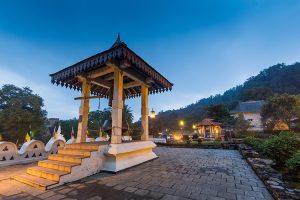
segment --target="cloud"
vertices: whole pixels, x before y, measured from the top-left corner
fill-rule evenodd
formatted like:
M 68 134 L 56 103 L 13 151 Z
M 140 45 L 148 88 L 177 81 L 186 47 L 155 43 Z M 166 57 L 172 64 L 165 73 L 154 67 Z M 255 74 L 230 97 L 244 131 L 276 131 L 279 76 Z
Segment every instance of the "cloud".
M 30 79 L 30 77 L 25 77 L 7 68 L 0 66 L 0 86 L 7 84 L 11 84 L 15 85 L 19 87 L 23 87 L 27 86 L 31 88 L 33 92 L 41 96 L 44 100 L 44 105 L 45 103 L 44 109 L 46 109 L 48 113 L 48 117 L 55 117 L 63 119 L 67 119 L 75 117 L 78 117 L 78 108 L 79 102 L 74 102 L 73 97 L 69 97 L 74 94 L 74 90 L 72 95 L 70 91 L 66 91 L 66 88 L 56 87 L 50 84 L 37 83 Z

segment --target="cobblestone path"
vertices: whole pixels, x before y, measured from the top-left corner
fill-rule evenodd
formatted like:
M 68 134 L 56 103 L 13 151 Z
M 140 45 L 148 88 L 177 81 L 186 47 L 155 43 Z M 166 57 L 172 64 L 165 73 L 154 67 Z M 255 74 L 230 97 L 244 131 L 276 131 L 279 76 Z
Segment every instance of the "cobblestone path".
M 3 168 L 0 168 L 0 199 L 49 199 L 53 200 L 60 199 L 110 200 L 127 199 L 161 199 L 165 200 L 174 199 L 203 199 L 207 200 L 242 199 L 251 200 L 258 199 L 273 199 L 263 184 L 255 174 L 245 160 L 243 160 L 238 152 L 233 150 L 216 150 L 202 149 L 180 148 L 166 148 L 160 147 L 155 150 L 159 158 L 124 171 L 117 174 L 101 173 L 76 182 L 72 183 L 47 191 L 40 191 L 26 185 L 14 181 L 11 177 L 25 168 L 15 166 Z

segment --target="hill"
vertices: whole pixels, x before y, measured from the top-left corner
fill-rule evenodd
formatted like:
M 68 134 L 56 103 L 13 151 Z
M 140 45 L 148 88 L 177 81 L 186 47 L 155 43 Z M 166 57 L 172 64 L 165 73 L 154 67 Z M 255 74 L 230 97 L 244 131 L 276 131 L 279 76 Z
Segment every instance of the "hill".
M 206 98 L 201 99 L 195 103 L 189 105 L 183 108 L 177 110 L 173 110 L 163 111 L 158 114 L 153 126 L 157 129 L 161 131 L 165 128 L 178 129 L 178 121 L 182 119 L 186 120 L 186 128 L 191 127 L 193 123 L 198 122 L 205 114 L 205 107 L 216 104 L 224 104 L 229 110 L 236 106 L 238 101 L 257 100 L 265 99 L 272 95 L 277 93 L 280 94 L 284 93 L 293 94 L 300 94 L 300 63 L 296 63 L 291 65 L 279 64 L 270 67 L 261 71 L 258 75 L 251 77 L 241 85 L 239 85 L 226 91 L 222 94 L 220 94 Z

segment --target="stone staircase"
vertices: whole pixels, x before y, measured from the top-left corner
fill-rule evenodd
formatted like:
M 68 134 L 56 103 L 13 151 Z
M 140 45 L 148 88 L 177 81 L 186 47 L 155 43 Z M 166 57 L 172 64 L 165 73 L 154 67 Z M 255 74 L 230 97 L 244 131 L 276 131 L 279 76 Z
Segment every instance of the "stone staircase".
M 103 154 L 104 148 L 108 145 L 104 142 L 95 142 L 93 143 L 84 143 L 66 144 L 65 148 L 58 150 L 58 154 L 52 154 L 48 156 L 48 160 L 39 161 L 37 166 L 28 168 L 26 173 L 19 176 L 13 178 L 18 181 L 32 186 L 42 190 L 50 189 L 51 188 L 89 176 L 99 172 L 102 168 L 103 164 Z

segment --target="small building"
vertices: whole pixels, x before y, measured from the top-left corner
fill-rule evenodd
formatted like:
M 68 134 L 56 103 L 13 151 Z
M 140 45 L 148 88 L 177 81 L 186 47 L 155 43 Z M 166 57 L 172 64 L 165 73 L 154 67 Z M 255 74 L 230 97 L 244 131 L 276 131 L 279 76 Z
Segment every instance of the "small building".
M 231 113 L 233 117 L 238 117 L 241 113 L 244 117 L 244 119 L 249 121 L 251 127 L 247 130 L 251 131 L 260 132 L 264 130 L 261 116 L 261 109 L 265 102 L 264 100 L 259 100 L 257 101 L 253 101 L 239 102 L 239 103 L 235 109 L 231 111 Z
M 200 136 L 201 137 L 205 138 L 216 139 L 220 138 L 222 132 L 221 123 L 217 122 L 216 122 L 212 119 L 209 118 L 205 118 L 200 122 L 196 124 L 195 123 L 196 129 L 197 129 Z

